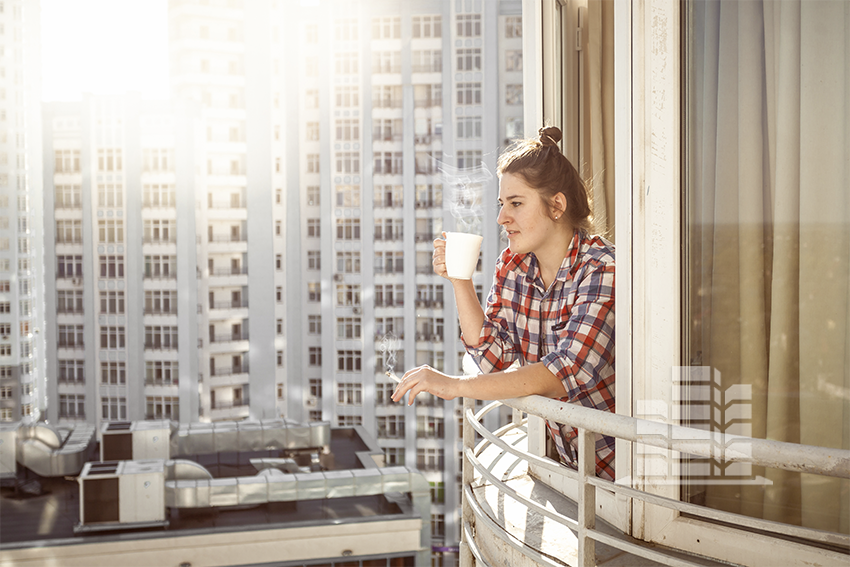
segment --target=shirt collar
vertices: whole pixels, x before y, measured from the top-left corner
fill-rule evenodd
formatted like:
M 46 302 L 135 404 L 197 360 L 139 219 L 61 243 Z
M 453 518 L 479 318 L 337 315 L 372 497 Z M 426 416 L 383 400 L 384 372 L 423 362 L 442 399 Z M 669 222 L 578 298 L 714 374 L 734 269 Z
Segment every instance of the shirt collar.
M 565 282 L 572 278 L 580 262 L 583 239 L 581 231 L 576 230 L 555 279 L 557 281 Z M 512 264 L 521 269 L 528 285 L 533 285 L 545 293 L 540 278 L 539 268 L 536 256 L 532 253 L 514 255 L 511 260 Z

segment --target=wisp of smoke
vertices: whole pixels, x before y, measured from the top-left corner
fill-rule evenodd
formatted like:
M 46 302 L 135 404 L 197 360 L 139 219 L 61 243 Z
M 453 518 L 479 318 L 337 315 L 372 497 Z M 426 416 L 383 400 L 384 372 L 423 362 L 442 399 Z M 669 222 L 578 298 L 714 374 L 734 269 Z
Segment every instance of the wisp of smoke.
M 384 359 L 384 363 L 385 371 L 389 373 L 394 373 L 394 369 L 396 362 L 396 349 L 397 351 L 396 343 L 398 340 L 392 332 L 388 332 L 381 340 L 380 349 Z
M 456 222 L 457 229 L 463 232 L 482 234 L 481 224 L 483 215 L 483 192 L 487 184 L 495 177 L 482 162 L 473 167 L 459 168 L 437 161 L 437 169 L 441 173 L 443 181 L 443 199 L 444 207 L 449 210 Z

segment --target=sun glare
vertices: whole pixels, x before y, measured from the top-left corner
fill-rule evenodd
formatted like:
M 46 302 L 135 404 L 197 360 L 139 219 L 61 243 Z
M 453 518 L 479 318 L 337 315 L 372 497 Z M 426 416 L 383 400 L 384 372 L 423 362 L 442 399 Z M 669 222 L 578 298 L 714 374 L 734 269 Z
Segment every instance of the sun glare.
M 168 45 L 167 0 L 41 0 L 42 29 L 42 101 L 80 101 L 84 93 L 99 95 L 138 92 L 145 98 L 165 98 L 169 97 L 168 74 Z

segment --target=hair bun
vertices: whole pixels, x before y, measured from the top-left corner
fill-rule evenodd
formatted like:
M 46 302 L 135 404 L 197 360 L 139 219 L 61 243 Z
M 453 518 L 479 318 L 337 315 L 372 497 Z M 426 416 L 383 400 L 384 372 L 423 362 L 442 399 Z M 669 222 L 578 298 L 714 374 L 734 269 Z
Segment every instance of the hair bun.
M 538 131 L 540 143 L 545 146 L 555 146 L 562 138 L 562 134 L 559 128 L 552 126 L 541 128 Z

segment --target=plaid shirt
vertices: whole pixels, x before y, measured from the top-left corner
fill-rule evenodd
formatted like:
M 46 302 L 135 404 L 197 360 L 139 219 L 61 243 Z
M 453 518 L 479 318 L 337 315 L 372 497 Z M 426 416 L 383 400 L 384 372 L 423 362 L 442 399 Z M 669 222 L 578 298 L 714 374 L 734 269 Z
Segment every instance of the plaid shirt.
M 484 373 L 506 369 L 517 360 L 522 365 L 541 362 L 562 381 L 567 395 L 558 399 L 592 408 L 615 412 L 614 391 L 615 376 L 614 359 L 614 247 L 601 237 L 590 237 L 577 230 L 554 281 L 548 290 L 544 289 L 535 254 L 512 254 L 509 249 L 504 250 L 497 262 L 493 285 L 490 291 L 479 346 L 471 347 L 464 341 L 468 351 Z M 578 449 L 577 430 L 554 422 L 546 422 L 563 462 L 576 469 Z M 614 438 L 596 434 L 597 476 L 610 480 L 614 479 Z

